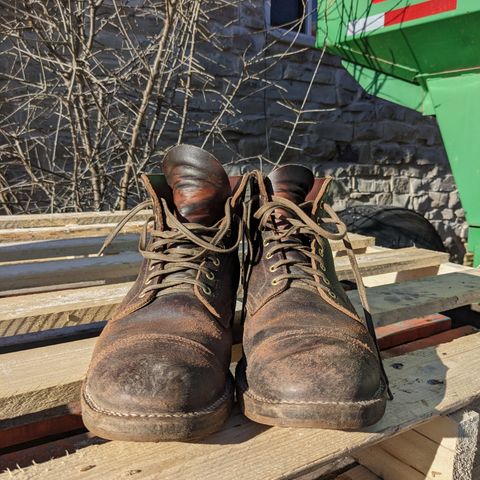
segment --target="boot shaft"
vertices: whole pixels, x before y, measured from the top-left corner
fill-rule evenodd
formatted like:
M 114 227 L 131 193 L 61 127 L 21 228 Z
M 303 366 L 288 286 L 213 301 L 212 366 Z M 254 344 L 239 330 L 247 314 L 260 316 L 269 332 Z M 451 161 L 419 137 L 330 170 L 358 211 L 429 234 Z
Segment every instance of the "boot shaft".
M 242 223 L 247 177 L 228 177 L 220 162 L 211 155 L 198 147 L 179 145 L 168 150 L 162 165 L 163 174 L 142 175 L 142 181 L 150 197 L 150 203 L 153 209 L 153 216 L 145 226 L 138 249 L 144 258 L 135 284 L 115 313 L 115 318 L 121 318 L 138 310 L 164 296 L 181 291 L 195 296 L 222 325 L 228 326 L 232 320 L 240 269 L 237 251 L 243 231 Z

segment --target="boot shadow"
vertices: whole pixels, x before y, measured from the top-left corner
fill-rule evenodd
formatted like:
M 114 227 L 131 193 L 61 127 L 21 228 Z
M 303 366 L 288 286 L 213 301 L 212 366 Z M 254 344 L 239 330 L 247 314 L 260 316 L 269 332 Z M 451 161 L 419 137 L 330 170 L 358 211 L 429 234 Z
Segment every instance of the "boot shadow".
M 223 445 L 241 444 L 250 440 L 259 435 L 260 435 L 271 427 L 254 422 L 245 417 L 241 412 L 237 403 L 235 403 L 231 414 L 225 425 L 220 431 L 215 433 L 204 439 L 199 443 Z

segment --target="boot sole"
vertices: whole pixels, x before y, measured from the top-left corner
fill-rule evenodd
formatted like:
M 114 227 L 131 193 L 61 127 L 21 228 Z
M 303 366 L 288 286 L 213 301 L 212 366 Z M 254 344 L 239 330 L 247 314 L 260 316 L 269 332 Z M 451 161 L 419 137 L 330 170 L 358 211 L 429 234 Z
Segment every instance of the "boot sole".
M 201 439 L 219 430 L 223 425 L 229 416 L 232 408 L 234 392 L 234 383 L 233 378 L 229 372 L 224 393 L 217 401 L 199 411 L 193 412 L 177 412 L 165 414 L 140 414 L 106 411 L 93 404 L 85 390 L 85 382 L 82 388 L 81 400 L 82 418 L 87 429 L 95 435 L 104 439 L 113 440 L 143 442 L 176 441 L 192 441 Z
M 385 388 L 382 389 L 382 395 L 367 401 L 355 402 L 310 402 L 300 403 L 274 402 L 255 394 L 248 385 L 246 378 L 246 365 L 244 357 L 237 365 L 236 372 L 237 399 L 245 416 L 255 422 L 271 426 L 288 427 L 326 428 L 331 429 L 356 430 L 366 427 L 375 423 L 383 417 L 386 407 Z

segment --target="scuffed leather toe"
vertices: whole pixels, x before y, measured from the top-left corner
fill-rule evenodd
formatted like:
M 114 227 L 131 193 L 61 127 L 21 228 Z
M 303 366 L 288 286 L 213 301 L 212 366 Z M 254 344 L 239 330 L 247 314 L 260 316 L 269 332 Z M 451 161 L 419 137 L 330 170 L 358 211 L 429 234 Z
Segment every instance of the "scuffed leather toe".
M 287 335 L 275 341 L 269 341 L 257 346 L 247 365 L 247 373 L 250 386 L 256 395 L 275 402 L 313 402 L 323 402 L 327 403 L 364 401 L 378 396 L 382 385 L 375 353 L 369 347 L 352 338 L 346 339 L 333 335 L 328 337 L 305 333 L 300 337 Z
M 220 398 L 224 392 L 218 389 L 225 385 L 225 378 L 217 378 L 223 374 L 214 356 L 202 345 L 179 337 L 175 338 L 165 335 L 145 335 L 127 339 L 129 343 L 118 340 L 102 350 L 101 354 L 97 356 L 95 364 L 88 373 L 84 389 L 85 400 L 97 411 L 122 415 L 146 415 L 195 412 L 207 408 Z

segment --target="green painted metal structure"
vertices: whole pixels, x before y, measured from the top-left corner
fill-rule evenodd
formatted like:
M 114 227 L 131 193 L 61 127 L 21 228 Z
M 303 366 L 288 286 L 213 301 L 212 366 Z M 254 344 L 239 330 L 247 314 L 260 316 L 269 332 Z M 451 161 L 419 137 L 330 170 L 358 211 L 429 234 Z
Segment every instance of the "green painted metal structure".
M 474 265 L 480 265 L 480 0 L 318 0 L 317 46 L 340 56 L 345 67 L 367 92 L 416 110 L 426 115 L 435 115 L 437 119 L 469 226 L 468 248 L 474 255 Z

